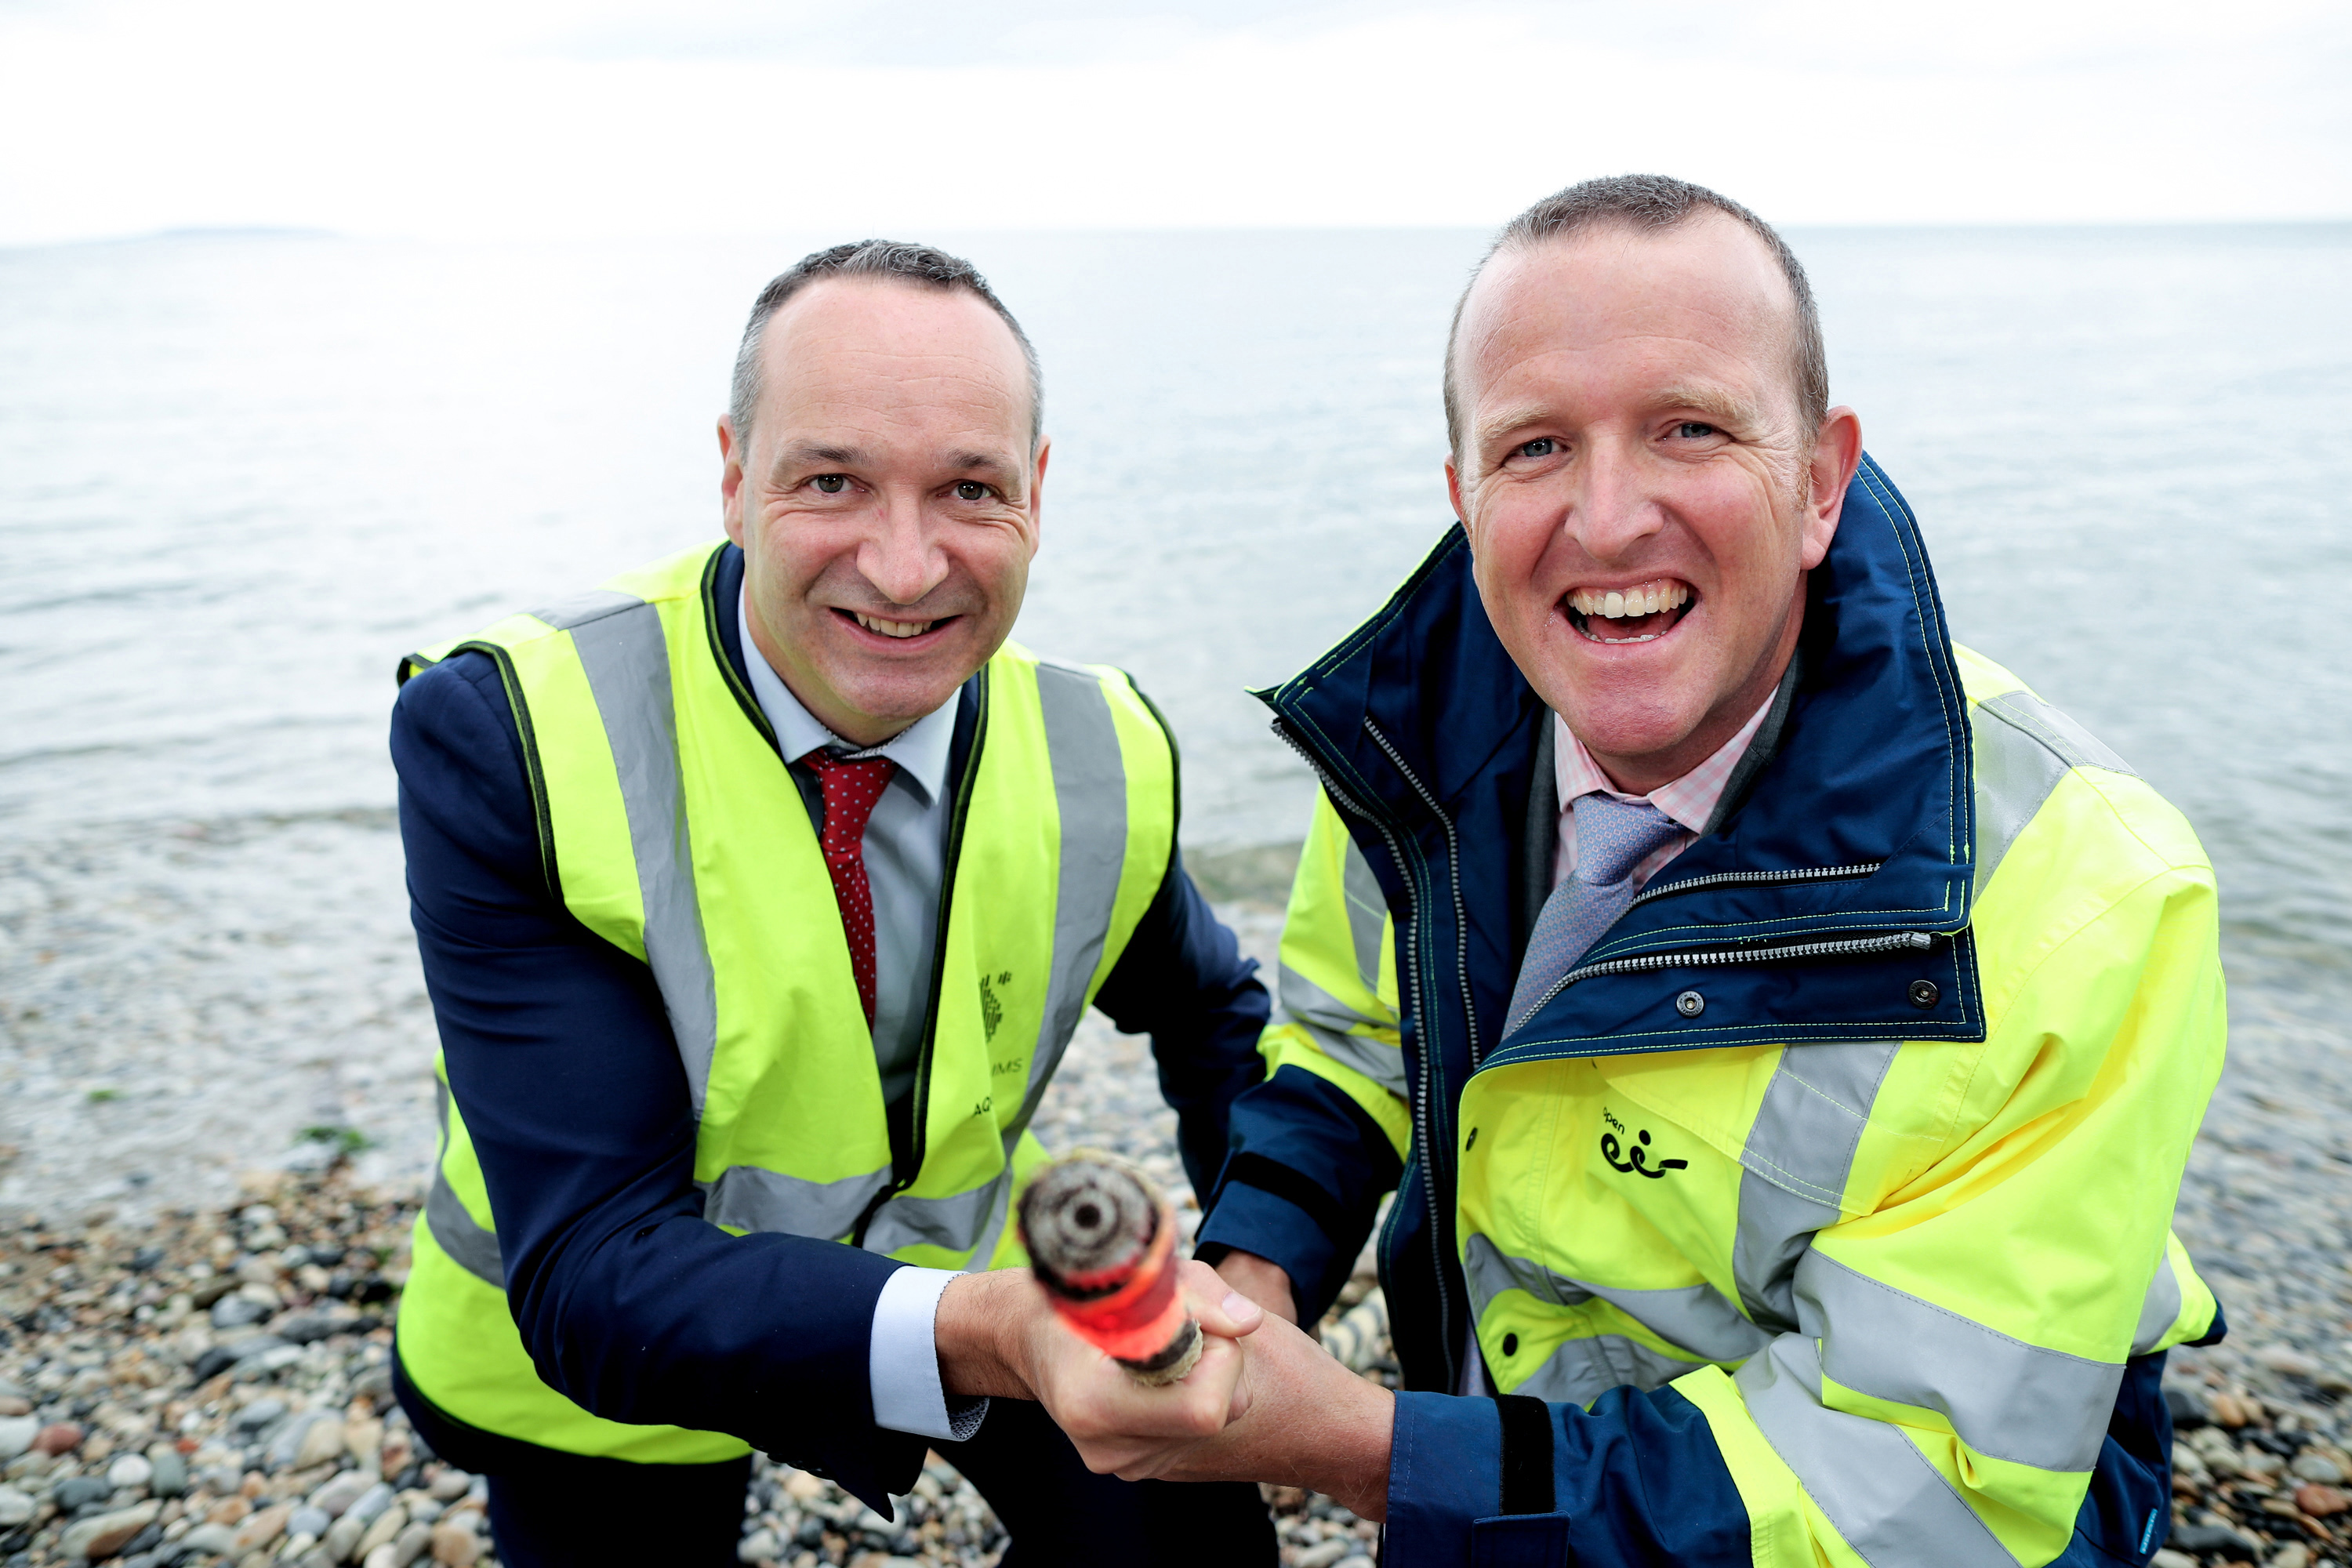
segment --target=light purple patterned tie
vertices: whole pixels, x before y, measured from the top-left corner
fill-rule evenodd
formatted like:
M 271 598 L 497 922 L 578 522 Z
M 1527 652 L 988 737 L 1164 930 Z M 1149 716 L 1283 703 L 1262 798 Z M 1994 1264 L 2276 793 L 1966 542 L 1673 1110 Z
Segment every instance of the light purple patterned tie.
M 1551 892 L 1536 921 L 1509 1005 L 1507 1031 L 1517 1027 L 1628 907 L 1634 896 L 1631 873 L 1645 858 L 1687 830 L 1648 801 L 1623 802 L 1596 791 L 1573 802 L 1577 859 L 1574 871 Z

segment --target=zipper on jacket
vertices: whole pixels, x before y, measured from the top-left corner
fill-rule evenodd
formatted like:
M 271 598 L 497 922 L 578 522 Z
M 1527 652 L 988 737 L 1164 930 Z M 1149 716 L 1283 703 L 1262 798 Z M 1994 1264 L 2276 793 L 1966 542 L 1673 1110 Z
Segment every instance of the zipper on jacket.
M 1882 860 L 1822 868 L 1797 868 L 1779 871 L 1754 870 L 1718 873 L 1689 878 L 1648 889 L 1631 900 L 1628 909 L 1638 907 L 1651 900 L 1679 893 L 1727 886 L 1764 887 L 1865 878 L 1875 873 L 1885 863 Z
M 905 1160 L 895 1158 L 891 1182 L 868 1203 L 851 1231 L 850 1244 L 862 1248 L 870 1225 L 881 1206 L 911 1185 L 920 1174 L 927 1151 L 928 1108 L 948 948 L 948 932 L 969 811 L 986 742 L 991 683 L 984 675 L 978 687 L 971 746 L 958 784 L 950 818 L 935 929 L 929 999 L 910 1099 L 912 1121 Z
M 1397 931 L 1400 976 L 1409 991 L 1405 1001 L 1412 1015 L 1421 1020 L 1420 1082 L 1412 1108 L 1415 1139 L 1400 1186 L 1414 1163 L 1420 1164 L 1431 1228 L 1431 1247 L 1438 1307 L 1439 1346 L 1449 1388 L 1458 1385 L 1461 1373 L 1451 1328 L 1451 1304 L 1446 1286 L 1442 1242 L 1445 1235 L 1440 1201 L 1428 1156 L 1433 1136 L 1430 1110 L 1435 1086 L 1434 1053 L 1429 1040 L 1417 958 L 1406 960 L 1417 952 L 1418 919 L 1409 915 Z M 1279 716 L 1271 724 L 1274 731 L 1312 772 L 1338 808 L 1372 826 L 1381 835 L 1401 876 L 1406 865 L 1402 841 L 1384 816 L 1374 813 L 1337 784 L 1328 769 L 1291 731 Z M 1383 1229 L 1383 1250 L 1398 1219 L 1394 1205 Z
M 1780 960 L 1864 956 L 1904 951 L 1925 951 L 1934 946 L 1935 934 L 1905 931 L 1871 936 L 1655 952 L 1606 961 L 1572 970 L 1553 984 L 1521 1016 L 1531 1016 L 1572 984 L 1590 978 L 1678 967 L 1727 966 Z

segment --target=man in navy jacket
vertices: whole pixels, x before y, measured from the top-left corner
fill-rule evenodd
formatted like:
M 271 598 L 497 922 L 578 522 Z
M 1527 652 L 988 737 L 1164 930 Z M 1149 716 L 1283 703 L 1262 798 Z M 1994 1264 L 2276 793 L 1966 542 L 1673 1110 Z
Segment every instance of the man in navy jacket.
M 596 1417 L 731 1435 L 827 1476 L 886 1511 L 934 1445 L 982 1489 L 1013 1534 L 1021 1563 L 1154 1561 L 1211 1551 L 1222 1561 L 1272 1561 L 1272 1530 L 1254 1488 L 1139 1487 L 1090 1472 L 1035 1404 L 964 1399 L 940 1385 L 929 1334 L 940 1291 L 886 1258 L 828 1239 L 769 1233 L 733 1237 L 708 1222 L 695 1177 L 696 1111 L 660 987 L 649 964 L 587 929 L 549 883 L 527 740 L 498 661 L 475 650 L 433 664 L 404 685 L 391 730 L 414 917 L 448 1073 L 496 1217 L 496 1252 L 524 1346 L 548 1383 Z M 924 247 L 868 243 L 816 254 L 769 287 L 748 327 L 735 412 L 722 427 L 730 506 L 772 477 L 745 469 L 751 403 L 764 440 L 831 420 L 886 433 L 864 444 L 819 433 L 825 470 L 806 487 L 840 536 L 822 592 L 847 600 L 772 658 L 750 643 L 807 606 L 763 605 L 739 542 L 716 555 L 707 589 L 716 645 L 738 687 L 758 695 L 816 826 L 827 756 L 904 753 L 866 833 L 880 963 L 889 982 L 893 929 L 929 929 L 901 906 L 937 907 L 936 802 L 953 798 L 973 752 L 980 668 L 1017 612 L 1045 464 L 1027 342 L 970 266 Z M 732 1563 L 749 1460 L 657 1465 L 575 1455 L 463 1421 L 401 1377 L 400 1398 L 429 1444 L 454 1462 L 488 1477 L 500 1558 L 512 1563 Z M 1231 1101 L 1261 1074 L 1254 1046 L 1268 1009 L 1253 971 L 1171 853 L 1158 891 L 1095 1001 L 1122 1031 L 1149 1033 L 1194 1189 L 1208 1193 L 1223 1158 Z M 868 1008 L 885 1092 L 909 1093 L 887 1039 L 921 1031 L 923 969 L 900 952 L 900 974 Z M 961 365 L 966 381 L 871 373 L 878 352 Z M 883 626 L 912 656 L 879 642 L 865 606 L 898 607 Z M 936 452 L 921 437 L 944 426 L 955 439 Z M 955 623 L 925 642 L 913 627 Z

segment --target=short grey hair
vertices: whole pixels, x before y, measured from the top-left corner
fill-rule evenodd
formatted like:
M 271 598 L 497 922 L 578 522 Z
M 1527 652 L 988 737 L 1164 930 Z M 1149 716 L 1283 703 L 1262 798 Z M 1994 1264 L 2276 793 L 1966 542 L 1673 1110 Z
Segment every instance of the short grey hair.
M 811 254 L 767 283 L 754 302 L 735 358 L 730 386 L 730 418 L 739 447 L 748 442 L 761 388 L 761 353 L 766 322 L 795 294 L 814 282 L 836 278 L 859 278 L 894 280 L 942 290 L 965 289 L 987 304 L 1010 329 L 1024 357 L 1032 407 L 1030 433 L 1033 452 L 1042 436 L 1042 376 L 1037 354 L 1021 326 L 971 262 L 927 245 L 876 239 L 841 244 Z
M 1444 375 L 1444 399 L 1451 452 L 1460 458 L 1465 415 L 1458 393 L 1455 361 L 1463 319 L 1471 291 L 1488 263 L 1506 251 L 1524 250 L 1612 223 L 1646 234 L 1672 229 L 1710 211 L 1730 216 L 1759 237 L 1775 258 L 1793 297 L 1795 311 L 1792 375 L 1801 413 L 1816 431 L 1829 407 L 1828 371 L 1818 308 L 1803 267 L 1778 232 L 1748 208 L 1710 190 L 1668 175 L 1632 174 L 1593 179 L 1571 185 L 1531 205 L 1499 230 L 1457 300 L 1447 341 Z

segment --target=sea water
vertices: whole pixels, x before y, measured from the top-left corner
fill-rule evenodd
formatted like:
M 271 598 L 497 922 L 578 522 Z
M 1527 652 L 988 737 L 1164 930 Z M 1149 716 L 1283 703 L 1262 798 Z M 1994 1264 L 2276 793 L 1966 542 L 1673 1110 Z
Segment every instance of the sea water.
M 398 656 L 719 532 L 717 420 L 741 315 L 761 282 L 831 234 L 753 240 L 496 247 L 224 234 L 0 252 L 0 1203 L 202 1182 L 309 1125 L 373 1125 L 412 1159 L 430 1026 L 407 940 L 384 731 Z M 2221 868 L 2225 947 L 2240 1011 L 2338 1051 L 2352 985 L 2352 226 L 1796 232 L 1822 302 L 1834 389 L 1920 517 L 1954 632 L 2074 715 L 2186 811 Z M 1167 712 L 1184 745 L 1185 840 L 1197 857 L 1297 840 L 1313 788 L 1244 689 L 1287 677 L 1373 609 L 1449 524 L 1437 369 L 1449 309 L 1483 239 L 1469 231 L 940 236 L 987 271 L 1042 353 L 1052 446 L 1042 551 L 1017 635 L 1037 649 L 1126 667 Z

